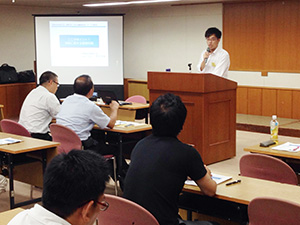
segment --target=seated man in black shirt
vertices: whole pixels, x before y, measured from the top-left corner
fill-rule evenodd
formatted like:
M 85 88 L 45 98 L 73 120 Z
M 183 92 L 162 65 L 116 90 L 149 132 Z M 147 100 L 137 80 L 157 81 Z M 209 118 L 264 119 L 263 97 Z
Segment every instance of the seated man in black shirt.
M 131 163 L 125 181 L 124 197 L 141 205 L 153 214 L 161 225 L 195 224 L 215 224 L 207 221 L 183 221 L 178 219 L 178 198 L 181 191 L 188 176 L 195 181 L 205 195 L 215 196 L 217 184 L 212 180 L 210 171 L 203 163 L 200 155 L 196 149 L 178 140 L 177 136 L 181 131 L 186 118 L 187 110 L 179 97 L 168 93 L 157 98 L 153 103 L 150 109 L 150 120 L 153 130 L 153 134 L 138 142 L 131 155 Z

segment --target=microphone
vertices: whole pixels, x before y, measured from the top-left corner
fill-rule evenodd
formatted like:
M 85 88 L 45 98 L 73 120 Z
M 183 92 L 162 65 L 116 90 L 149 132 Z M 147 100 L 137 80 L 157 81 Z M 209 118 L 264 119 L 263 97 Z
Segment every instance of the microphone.
M 208 52 L 210 52 L 210 48 L 208 46 L 206 50 Z M 207 62 L 208 58 L 205 58 L 205 65 Z
M 190 63 L 188 64 L 189 70 L 191 73 L 191 69 L 192 63 Z

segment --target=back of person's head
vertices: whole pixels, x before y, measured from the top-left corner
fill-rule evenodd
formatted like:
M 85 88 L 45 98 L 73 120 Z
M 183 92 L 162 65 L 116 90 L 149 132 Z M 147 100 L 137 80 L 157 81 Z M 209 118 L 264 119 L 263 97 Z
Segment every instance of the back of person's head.
M 74 93 L 86 96 L 93 87 L 93 83 L 90 76 L 88 75 L 82 75 L 78 77 L 77 77 L 74 82 L 73 88 L 74 88 Z
M 73 150 L 66 154 L 62 153 L 53 158 L 47 167 L 44 176 L 42 202 L 44 207 L 55 214 L 65 219 L 74 213 L 79 208 L 91 201 L 94 201 L 94 204 L 97 205 L 98 198 L 103 194 L 109 177 L 108 174 L 108 167 L 104 158 L 98 154 L 88 150 Z
M 47 71 L 43 73 L 42 74 L 39 79 L 39 83 L 40 85 L 44 84 L 49 81 L 52 80 L 53 80 L 57 77 L 58 77 L 56 74 L 50 71 Z
M 210 29 L 209 27 L 205 33 L 205 38 L 209 38 L 211 35 L 215 34 L 215 36 L 219 39 L 221 38 L 222 34 L 222 33 L 219 29 L 215 27 L 211 27 Z
M 170 93 L 168 93 L 158 97 L 152 104 L 150 108 L 150 122 L 152 126 L 153 130 L 153 134 L 157 136 L 177 136 L 181 131 L 185 121 L 187 112 L 185 105 L 181 101 L 180 97 Z

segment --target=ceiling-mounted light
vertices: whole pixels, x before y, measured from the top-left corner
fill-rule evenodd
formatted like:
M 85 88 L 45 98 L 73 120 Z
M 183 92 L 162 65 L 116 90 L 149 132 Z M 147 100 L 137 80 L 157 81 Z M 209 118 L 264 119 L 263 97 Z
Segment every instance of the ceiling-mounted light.
M 95 7 L 112 6 L 129 5 L 132 4 L 140 4 L 155 3 L 166 2 L 181 1 L 179 0 L 150 0 L 146 1 L 148 0 L 144 0 L 142 1 L 135 1 L 123 2 L 119 2 L 103 3 L 97 3 L 83 4 L 83 6 L 90 7 Z

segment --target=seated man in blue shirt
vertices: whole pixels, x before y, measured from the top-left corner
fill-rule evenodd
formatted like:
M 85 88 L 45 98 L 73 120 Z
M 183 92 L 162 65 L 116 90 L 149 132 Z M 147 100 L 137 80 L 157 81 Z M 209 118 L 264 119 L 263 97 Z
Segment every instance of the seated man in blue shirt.
M 101 153 L 102 149 L 97 148 L 98 142 L 91 137 L 90 132 L 96 123 L 100 128 L 113 128 L 117 119 L 117 113 L 119 105 L 116 101 L 112 101 L 110 105 L 111 113 L 109 117 L 102 111 L 100 107 L 93 102 L 89 100 L 93 95 L 94 90 L 94 86 L 90 76 L 86 75 L 81 75 L 75 79 L 73 87 L 75 93 L 72 95 L 67 97 L 62 104 L 61 109 L 57 115 L 57 123 L 65 126 L 75 131 L 76 134 L 78 135 L 82 142 L 84 147 L 88 149 L 92 149 Z
M 91 135 L 91 131 L 96 123 L 100 128 L 113 128 L 117 119 L 117 113 L 119 105 L 116 101 L 112 101 L 110 105 L 111 111 L 110 117 L 108 116 L 102 111 L 100 107 L 93 102 L 88 99 L 92 97 L 94 90 L 94 86 L 90 76 L 86 75 L 81 75 L 75 79 L 73 87 L 75 93 L 72 95 L 67 97 L 62 104 L 60 112 L 57 115 L 57 123 L 65 126 L 75 131 L 75 132 L 80 138 L 85 149 L 89 149 L 97 152 L 101 154 L 107 154 L 107 149 L 103 143 L 93 139 Z
M 91 151 L 72 150 L 68 154 L 62 153 L 53 158 L 47 167 L 44 177 L 44 181 L 42 199 L 42 205 L 35 204 L 33 208 L 23 211 L 14 217 L 7 225 L 55 225 L 93 225 L 100 212 L 105 211 L 109 206 L 105 199 L 104 192 L 108 178 L 108 167 L 105 159 L 99 155 Z
M 153 130 L 153 134 L 143 139 L 137 143 L 131 155 L 131 162 L 125 180 L 124 193 L 124 197 L 141 205 L 153 214 L 161 225 L 197 224 L 206 225 L 210 225 L 215 223 L 203 221 L 182 221 L 178 219 L 178 199 L 184 185 L 184 183 L 188 176 L 195 181 L 205 195 L 214 196 L 216 192 L 216 182 L 212 180 L 210 171 L 203 163 L 200 155 L 196 149 L 178 140 L 177 136 L 181 131 L 186 118 L 187 110 L 179 97 L 169 93 L 157 98 L 152 104 L 150 108 L 150 120 Z
M 88 99 L 93 96 L 94 90 L 94 86 L 90 76 L 86 75 L 81 75 L 75 79 L 73 87 L 75 93 L 72 95 L 67 97 L 61 105 L 61 109 L 56 118 L 57 118 L 56 122 L 69 128 L 75 131 L 76 134 L 78 135 L 82 142 L 84 149 L 92 150 L 98 153 L 103 155 L 108 154 L 113 154 L 119 157 L 119 154 L 116 154 L 117 148 L 108 147 L 104 142 L 104 140 L 95 140 L 91 135 L 91 131 L 96 123 L 100 128 L 113 128 L 117 119 L 117 114 L 119 105 L 116 101 L 112 101 L 110 104 L 111 113 L 109 117 L 102 111 L 100 107 L 93 102 Z M 122 165 L 126 168 L 123 170 L 127 170 L 125 159 L 123 163 Z M 118 174 L 123 178 L 126 174 Z

